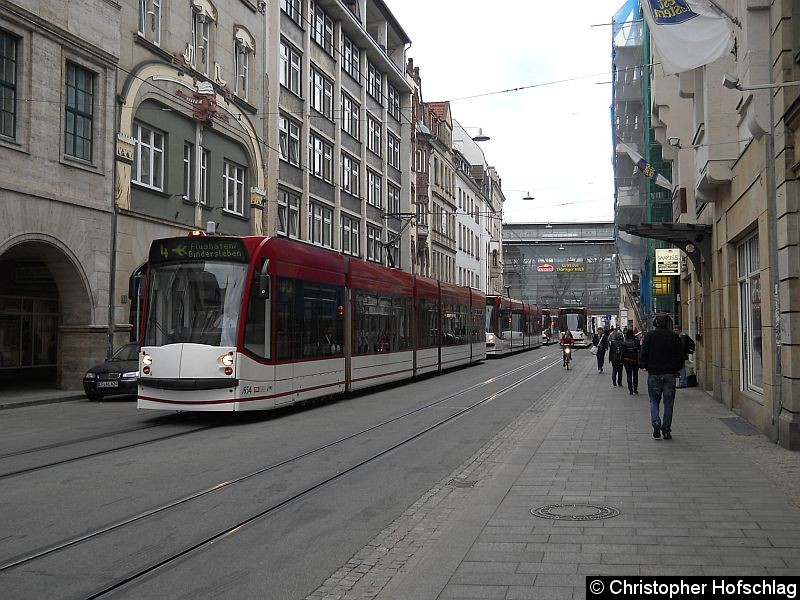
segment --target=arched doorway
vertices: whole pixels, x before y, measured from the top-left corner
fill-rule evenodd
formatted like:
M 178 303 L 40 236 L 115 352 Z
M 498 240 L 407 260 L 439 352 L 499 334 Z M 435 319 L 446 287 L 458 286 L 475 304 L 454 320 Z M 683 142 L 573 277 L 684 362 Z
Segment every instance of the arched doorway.
M 12 241 L 0 255 L 0 383 L 3 387 L 30 386 L 32 381 L 38 387 L 78 387 L 83 373 L 65 375 L 63 355 L 65 346 L 64 328 L 89 329 L 93 323 L 92 314 L 93 303 L 84 273 L 67 249 L 59 241 L 43 236 L 28 235 Z M 83 347 L 79 336 L 70 335 L 69 351 L 76 353 L 88 352 L 88 348 Z

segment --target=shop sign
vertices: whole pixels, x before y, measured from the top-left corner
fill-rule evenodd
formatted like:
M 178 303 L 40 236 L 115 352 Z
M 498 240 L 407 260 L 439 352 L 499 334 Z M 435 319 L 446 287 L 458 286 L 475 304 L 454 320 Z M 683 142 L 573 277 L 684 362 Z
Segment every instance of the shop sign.
M 671 248 L 669 249 L 655 249 L 656 267 L 656 276 L 679 276 L 681 271 L 681 255 L 678 249 Z
M 583 264 L 573 263 L 565 263 L 556 267 L 556 271 L 561 272 L 585 272 L 585 268 Z
M 537 271 L 540 272 L 553 272 L 554 268 L 552 264 L 543 264 L 537 266 Z

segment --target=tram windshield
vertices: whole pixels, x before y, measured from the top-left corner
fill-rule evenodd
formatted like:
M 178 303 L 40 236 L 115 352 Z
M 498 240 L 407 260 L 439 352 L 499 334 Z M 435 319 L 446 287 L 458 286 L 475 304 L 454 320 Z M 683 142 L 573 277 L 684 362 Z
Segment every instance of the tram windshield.
M 169 263 L 151 266 L 145 331 L 143 346 L 158 346 L 175 343 L 193 343 L 217 346 L 235 346 L 247 266 L 246 264 L 214 261 L 199 261 L 182 263 Z

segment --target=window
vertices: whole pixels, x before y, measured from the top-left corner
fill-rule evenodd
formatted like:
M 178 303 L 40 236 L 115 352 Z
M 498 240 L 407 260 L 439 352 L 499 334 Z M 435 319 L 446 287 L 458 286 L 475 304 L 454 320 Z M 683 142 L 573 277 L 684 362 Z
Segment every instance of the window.
M 367 203 L 378 208 L 382 208 L 381 196 L 382 186 L 382 180 L 381 175 L 367 168 Z
M 311 27 L 311 36 L 314 41 L 321 46 L 329 55 L 333 56 L 333 21 L 319 6 L 314 0 L 310 0 L 309 7 L 309 20 Z
M 300 83 L 301 79 L 301 58 L 299 53 L 292 47 L 283 41 L 280 41 L 280 84 L 299 96 L 301 93 Z
M 249 64 L 250 56 L 253 51 L 248 45 L 237 40 L 234 50 L 234 70 L 235 74 L 234 93 L 240 98 L 246 101 L 248 99 L 249 77 Z
M 296 194 L 283 190 L 279 190 L 278 199 L 278 221 L 277 228 L 279 233 L 291 238 L 300 238 L 299 223 L 299 211 L 300 197 Z
M 368 64 L 367 92 L 370 96 L 381 104 L 382 104 L 382 74 L 370 61 Z
M 191 46 L 190 49 L 190 63 L 192 67 L 201 73 L 207 76 L 209 72 L 211 45 L 210 47 L 211 33 L 210 23 L 212 19 L 209 14 L 204 11 L 193 10 L 192 15 Z
M 333 147 L 331 143 L 312 133 L 309 136 L 309 166 L 312 174 L 332 184 L 332 161 Z
M 65 154 L 69 156 L 91 162 L 92 156 L 93 126 L 93 97 L 94 77 L 92 73 L 72 63 L 66 62 L 65 141 Z
M 400 103 L 400 92 L 394 87 L 388 84 L 388 114 L 399 122 L 401 120 Z
M 356 140 L 360 140 L 360 124 L 359 120 L 360 106 L 346 93 L 342 92 L 341 96 L 342 130 L 347 133 Z
M 387 183 L 387 190 L 388 194 L 387 199 L 387 212 L 396 215 L 400 213 L 400 195 L 401 191 L 399 187 L 391 183 Z
M 280 277 L 277 281 L 276 292 L 278 299 L 276 306 L 276 359 L 287 360 L 322 356 L 341 355 L 343 347 L 344 333 L 343 300 L 344 294 L 342 288 L 331 285 Z
M 342 34 L 342 69 L 360 84 L 360 50 L 346 35 Z
M 341 184 L 342 190 L 356 197 L 360 196 L 360 162 L 348 154 L 342 153 L 341 160 Z
M 281 0 L 281 9 L 294 21 L 298 24 L 300 24 L 302 19 L 301 4 L 301 0 Z
M 355 256 L 360 256 L 360 222 L 358 218 L 352 217 L 342 214 L 341 219 L 341 248 L 343 253 Z
M 353 354 L 383 353 L 411 349 L 411 312 L 412 300 L 410 296 L 393 295 L 358 289 L 353 291 L 355 296 L 353 320 L 354 331 Z
M 326 77 L 316 68 L 312 67 L 310 79 L 310 91 L 311 107 L 331 120 L 333 119 L 333 81 Z
M 739 293 L 740 325 L 741 381 L 742 389 L 763 393 L 763 363 L 762 310 L 760 272 L 759 239 L 757 233 L 737 246 L 737 266 Z
M 327 206 L 311 201 L 309 203 L 309 231 L 310 241 L 314 244 L 329 248 L 332 248 L 333 216 L 333 210 Z
M 400 259 L 400 235 L 393 232 L 391 234 L 391 240 L 384 245 L 385 249 L 386 249 L 387 261 L 388 266 L 392 268 L 401 268 Z
M 382 155 L 381 141 L 382 135 L 382 127 L 380 122 L 370 115 L 367 115 L 367 148 L 371 151 L 379 156 Z
M 163 191 L 164 153 L 164 134 L 139 123 L 134 123 L 135 150 L 132 180 L 137 183 L 150 188 Z
M 296 166 L 300 166 L 300 125 L 285 116 L 281 115 L 279 119 L 279 138 L 280 158 Z
M 184 141 L 183 158 L 183 199 L 194 201 L 195 192 L 194 187 L 194 174 L 195 170 L 194 145 Z
M 139 0 L 138 19 L 138 34 L 146 39 L 151 40 L 156 46 L 160 45 L 161 7 L 162 0 Z
M 391 133 L 387 133 L 388 151 L 387 159 L 390 166 L 399 170 L 401 168 L 400 161 L 400 139 Z
M 381 229 L 373 226 L 367 225 L 367 240 L 366 259 L 370 261 L 382 263 L 382 256 Z
M 245 168 L 225 160 L 223 173 L 224 205 L 224 209 L 238 215 L 243 215 L 244 211 L 245 187 Z
M 200 191 L 199 202 L 204 205 L 207 204 L 208 174 L 208 164 L 209 150 L 203 149 L 201 154 L 200 177 Z
M 0 136 L 16 138 L 16 126 L 17 110 L 16 106 L 17 92 L 17 51 L 18 39 L 0 29 Z

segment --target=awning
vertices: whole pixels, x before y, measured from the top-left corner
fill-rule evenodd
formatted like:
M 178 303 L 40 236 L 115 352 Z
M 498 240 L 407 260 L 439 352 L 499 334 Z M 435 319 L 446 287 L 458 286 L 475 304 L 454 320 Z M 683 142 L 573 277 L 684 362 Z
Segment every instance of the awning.
M 642 223 L 638 224 L 619 225 L 618 229 L 628 234 L 650 239 L 654 239 L 669 243 L 685 252 L 693 264 L 696 271 L 702 274 L 703 258 L 705 262 L 705 271 L 712 280 L 712 229 L 711 225 L 675 223 Z

